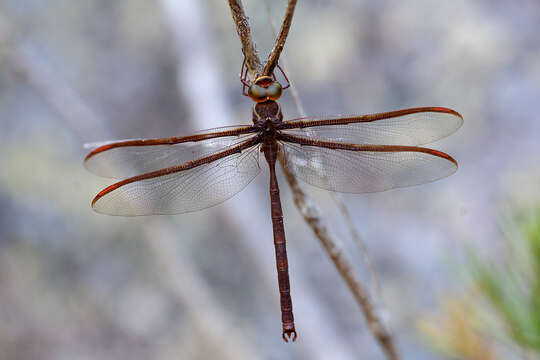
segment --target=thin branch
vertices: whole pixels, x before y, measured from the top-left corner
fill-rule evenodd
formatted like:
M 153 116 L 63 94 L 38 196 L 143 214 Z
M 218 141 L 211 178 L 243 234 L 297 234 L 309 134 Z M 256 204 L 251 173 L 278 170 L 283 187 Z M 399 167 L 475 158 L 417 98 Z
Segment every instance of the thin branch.
M 271 76 L 279 60 L 279 58 L 284 47 L 288 35 L 295 9 L 297 0 L 289 0 L 288 4 L 282 25 L 280 31 L 278 35 L 273 49 L 269 55 L 268 59 L 264 67 L 262 74 L 267 76 Z
M 299 95 L 298 90 L 293 79 L 289 79 L 290 86 L 290 90 L 292 97 L 298 112 L 299 117 L 303 118 L 307 116 Z M 265 0 L 266 9 L 268 14 L 269 21 L 272 29 L 273 35 L 276 36 L 277 31 L 277 27 L 274 21 L 273 21 L 271 9 L 270 2 L 269 0 Z M 281 56 L 282 68 L 287 70 L 288 66 L 288 62 L 284 52 Z
M 353 268 L 343 252 L 331 236 L 327 228 L 323 223 L 320 217 L 320 213 L 317 207 L 310 199 L 301 187 L 293 173 L 285 165 L 285 160 L 281 153 L 279 159 L 283 171 L 293 193 L 294 200 L 297 207 L 307 223 L 318 238 L 341 275 L 364 313 L 369 329 L 380 345 L 386 354 L 388 359 L 397 360 L 400 358 L 395 347 L 393 338 L 390 332 L 378 316 L 372 304 L 367 292 L 354 272 Z M 286 39 L 291 23 L 296 0 L 290 0 L 280 33 L 276 41 L 276 44 L 262 74 L 271 74 L 278 61 L 282 50 L 285 44 Z M 251 39 L 241 39 L 242 43 L 246 42 L 253 43 Z M 250 32 L 239 33 L 240 36 L 244 35 L 249 36 Z M 272 69 L 267 73 L 267 67 Z
M 251 30 L 247 16 L 245 14 L 241 0 L 229 0 L 229 3 L 233 19 L 236 26 L 237 32 L 240 38 L 242 46 L 242 50 L 246 60 L 246 64 L 248 68 L 248 73 L 249 79 L 253 81 L 261 72 L 262 66 L 254 43 L 251 36 Z
M 362 255 L 371 275 L 372 281 L 375 287 L 376 294 L 380 299 L 381 295 L 381 289 L 379 280 L 375 271 L 373 263 L 368 253 L 367 247 L 360 236 L 352 220 L 350 212 L 347 207 L 339 193 L 331 192 L 331 196 L 339 209 L 349 229 L 350 234 L 362 254 Z
M 340 247 L 330 234 L 327 228 L 322 222 L 319 211 L 315 204 L 311 201 L 299 184 L 293 173 L 284 165 L 285 163 L 281 157 L 280 162 L 285 176 L 292 190 L 296 206 L 323 246 L 360 306 L 365 316 L 369 329 L 384 350 L 388 358 L 394 360 L 400 359 L 395 347 L 392 335 L 378 316 L 373 306 L 366 290 L 354 272 L 353 268 Z

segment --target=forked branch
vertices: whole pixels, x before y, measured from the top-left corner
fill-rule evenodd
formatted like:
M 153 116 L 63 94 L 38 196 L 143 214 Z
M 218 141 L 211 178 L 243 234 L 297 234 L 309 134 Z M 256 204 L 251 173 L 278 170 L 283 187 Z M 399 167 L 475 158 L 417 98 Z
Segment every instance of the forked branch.
M 367 291 L 363 286 L 345 255 L 331 235 L 320 217 L 318 209 L 303 190 L 292 172 L 285 165 L 284 158 L 279 158 L 283 171 L 292 190 L 296 206 L 321 243 L 349 288 L 363 312 L 371 332 L 385 353 L 388 359 L 396 360 L 400 358 L 394 344 L 393 336 L 378 316 L 371 301 Z M 251 32 L 240 0 L 229 0 L 230 5 L 240 38 L 249 71 L 260 74 L 260 60 L 254 48 L 254 44 L 251 38 Z M 271 75 L 278 61 L 286 41 L 297 0 L 289 0 L 286 14 L 274 47 L 263 70 L 262 74 Z M 242 21 L 241 25 L 236 21 Z
M 251 31 L 248 19 L 245 14 L 241 0 L 229 0 L 229 3 L 233 19 L 235 23 L 237 31 L 241 41 L 243 53 L 245 57 L 249 78 L 253 81 L 256 76 L 261 75 L 271 76 L 278 63 L 281 53 L 285 45 L 286 41 L 292 21 L 297 0 L 289 0 L 283 22 L 279 33 L 277 37 L 273 48 L 266 63 L 263 68 L 254 43 L 251 36 Z

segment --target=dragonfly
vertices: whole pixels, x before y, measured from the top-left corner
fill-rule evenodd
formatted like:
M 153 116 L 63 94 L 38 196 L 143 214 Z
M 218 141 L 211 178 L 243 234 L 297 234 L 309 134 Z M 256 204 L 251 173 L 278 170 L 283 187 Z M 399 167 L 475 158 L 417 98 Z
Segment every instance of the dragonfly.
M 299 118 L 285 121 L 278 101 L 287 85 L 283 87 L 275 76 L 259 76 L 252 82 L 246 81 L 246 75 L 240 75 L 244 86 L 243 93 L 254 101 L 251 125 L 239 125 L 207 130 L 187 136 L 156 139 L 132 139 L 96 144 L 84 161 L 86 169 L 97 175 L 120 180 L 99 192 L 91 202 L 93 209 L 102 214 L 129 216 L 164 214 L 178 214 L 196 211 L 220 204 L 242 190 L 261 172 L 263 155 L 269 170 L 270 212 L 272 223 L 282 320 L 282 337 L 285 342 L 297 339 L 292 306 L 284 225 L 276 168 L 277 157 L 282 156 L 285 166 L 299 178 L 308 184 L 331 191 L 347 193 L 370 193 L 431 182 L 453 174 L 457 169 L 458 163 L 448 154 L 420 146 L 443 138 L 455 132 L 464 122 L 459 112 L 443 107 L 420 107 L 374 114 Z

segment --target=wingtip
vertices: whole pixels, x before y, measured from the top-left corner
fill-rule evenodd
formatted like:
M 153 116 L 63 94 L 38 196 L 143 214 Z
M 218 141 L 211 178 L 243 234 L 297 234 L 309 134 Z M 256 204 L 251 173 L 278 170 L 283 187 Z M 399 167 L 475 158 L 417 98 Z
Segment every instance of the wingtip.
M 450 108 L 444 107 L 433 107 L 429 109 L 433 110 L 431 111 L 442 112 L 452 114 L 458 117 L 462 120 L 463 120 L 463 116 L 458 112 L 457 111 Z
M 453 163 L 456 167 L 456 170 L 458 167 L 458 163 L 453 157 L 446 153 L 436 150 L 431 149 L 427 149 L 431 154 L 447 160 Z
M 96 195 L 92 201 L 91 205 L 94 210 L 99 212 L 96 208 L 95 204 L 104 196 L 109 193 L 127 183 L 125 179 L 124 181 L 118 182 L 111 185 L 110 185 L 102 190 Z
M 97 211 L 95 207 L 95 204 L 98 200 L 100 198 L 99 195 L 96 195 L 93 199 L 91 203 L 91 206 L 94 211 Z
M 111 144 L 105 144 L 107 145 L 103 145 L 94 149 L 87 154 L 83 161 L 84 164 L 86 164 L 88 160 L 97 154 L 110 149 L 114 147 L 115 146 L 111 146 Z
M 85 157 L 83 161 L 83 166 L 84 164 L 85 168 L 87 168 L 87 164 L 89 159 L 93 156 L 93 152 L 89 152 L 91 153 L 88 153 Z

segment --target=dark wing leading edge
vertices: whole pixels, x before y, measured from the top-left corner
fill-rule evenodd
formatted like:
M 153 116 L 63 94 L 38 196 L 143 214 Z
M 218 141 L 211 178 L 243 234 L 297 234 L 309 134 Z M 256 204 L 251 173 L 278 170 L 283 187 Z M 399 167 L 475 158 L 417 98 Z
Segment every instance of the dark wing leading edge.
M 93 150 L 85 158 L 84 164 L 89 171 L 99 176 L 120 179 L 177 165 L 219 152 L 255 136 L 253 132 L 253 126 L 234 126 L 207 130 L 191 136 L 159 139 L 134 139 L 100 143 L 86 145 Z
M 258 137 L 253 137 L 224 150 L 201 158 L 178 165 L 146 173 L 132 177 L 114 184 L 101 191 L 93 200 L 92 205 L 97 212 L 113 215 L 133 216 L 140 215 L 165 214 L 176 214 L 200 210 L 216 205 L 228 199 L 243 189 L 260 172 L 259 161 L 260 146 Z
M 351 193 L 361 193 L 382 191 L 394 188 L 421 184 L 439 179 L 454 173 L 457 169 L 457 162 L 445 153 L 416 146 L 435 141 L 445 137 L 456 131 L 463 123 L 462 116 L 454 110 L 438 107 L 424 107 L 407 109 L 377 114 L 358 116 L 337 116 L 324 119 L 307 118 L 288 121 L 283 123 L 280 128 L 281 149 L 284 153 L 287 166 L 301 179 L 310 184 L 327 190 Z
M 318 141 L 313 139 L 286 135 L 281 135 L 281 149 L 285 156 L 286 165 L 297 177 L 310 184 L 328 190 L 349 193 L 363 193 L 383 191 L 395 188 L 416 185 L 436 180 L 450 175 L 457 170 L 457 162 L 447 154 L 434 150 L 411 146 L 383 145 L 364 145 L 344 144 Z
M 401 145 L 416 146 L 430 143 L 447 136 L 456 131 L 463 123 L 462 115 L 453 110 L 440 107 L 424 107 L 407 109 L 377 114 L 358 116 L 333 116 L 324 119 L 310 118 L 297 119 L 284 122 L 280 127 L 282 133 L 332 142 L 379 145 Z

